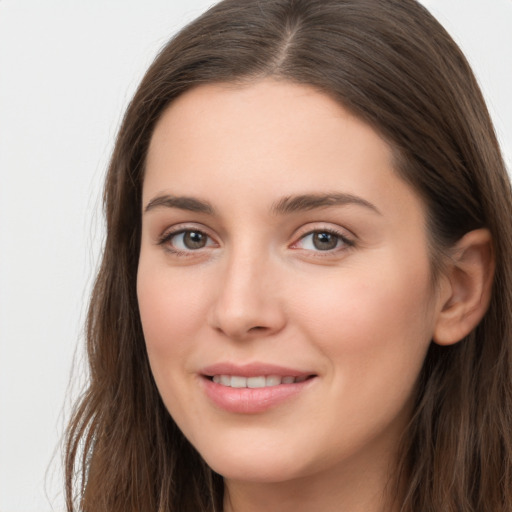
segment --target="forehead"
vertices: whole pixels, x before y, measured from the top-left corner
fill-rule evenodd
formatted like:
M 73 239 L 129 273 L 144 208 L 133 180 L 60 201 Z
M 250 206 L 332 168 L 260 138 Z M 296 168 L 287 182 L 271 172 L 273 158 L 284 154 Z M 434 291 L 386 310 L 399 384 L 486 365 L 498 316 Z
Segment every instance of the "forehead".
M 304 148 L 303 153 L 309 150 L 311 146 L 317 146 L 319 136 L 329 143 L 334 137 L 338 137 L 336 142 L 340 147 L 345 139 L 350 131 L 353 136 L 379 147 L 382 157 L 388 160 L 392 157 L 390 148 L 374 130 L 332 98 L 310 86 L 290 82 L 267 79 L 242 85 L 228 83 L 210 84 L 196 87 L 179 96 L 164 112 L 154 131 L 150 147 L 150 158 L 155 146 L 168 145 L 171 136 L 176 143 L 191 142 L 209 142 L 215 137 L 221 143 L 218 147 L 220 152 L 229 142 L 229 136 L 235 136 L 237 142 L 244 140 L 257 140 L 265 144 L 264 148 L 254 146 L 254 152 L 285 147 L 290 143 L 309 140 L 310 144 Z M 332 132 L 332 137 L 325 137 L 328 132 Z M 244 153 L 249 147 L 244 147 Z
M 204 197 L 216 201 L 239 202 L 241 206 L 256 197 L 260 204 L 274 202 L 282 196 L 315 192 L 341 192 L 360 196 L 383 205 L 407 201 L 419 201 L 411 188 L 395 173 L 393 151 L 377 132 L 330 97 L 308 86 L 273 80 L 265 80 L 247 85 L 217 84 L 200 86 L 182 95 L 164 112 L 155 129 L 148 152 L 143 195 L 145 204 L 155 194 L 166 192 Z

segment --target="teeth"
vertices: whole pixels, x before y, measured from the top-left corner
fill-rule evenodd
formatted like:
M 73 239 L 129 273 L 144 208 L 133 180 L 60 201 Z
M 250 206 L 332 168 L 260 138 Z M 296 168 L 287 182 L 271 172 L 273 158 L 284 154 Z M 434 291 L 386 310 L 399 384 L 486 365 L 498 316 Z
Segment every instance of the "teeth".
M 259 388 L 276 386 L 282 384 L 288 384 L 304 382 L 307 378 L 307 376 L 296 377 L 290 376 L 281 377 L 277 375 L 263 376 L 248 377 L 229 375 L 214 375 L 212 379 L 215 383 L 234 388 Z
M 266 386 L 266 381 L 265 377 L 261 376 L 262 377 L 251 377 L 247 378 L 247 387 L 252 388 L 261 388 Z
M 282 380 L 280 376 L 275 375 L 271 375 L 266 377 L 266 386 L 273 386 L 280 385 Z
M 247 379 L 246 377 L 236 376 L 231 376 L 231 387 L 236 388 L 243 388 L 247 387 Z

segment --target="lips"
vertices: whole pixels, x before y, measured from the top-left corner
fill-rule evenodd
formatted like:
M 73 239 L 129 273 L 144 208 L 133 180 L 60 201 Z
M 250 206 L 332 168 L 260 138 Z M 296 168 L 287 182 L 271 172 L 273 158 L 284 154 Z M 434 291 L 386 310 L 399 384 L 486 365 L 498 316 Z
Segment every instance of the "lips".
M 292 377 L 296 378 L 309 376 L 314 374 L 314 372 L 291 368 L 267 363 L 253 363 L 240 365 L 226 362 L 224 363 L 217 363 L 203 368 L 200 372 L 201 374 L 212 378 L 216 375 L 224 375 L 250 377 L 269 376 Z
M 297 396 L 310 387 L 311 382 L 315 380 L 316 375 L 312 372 L 259 363 L 239 366 L 228 363 L 222 363 L 204 368 L 201 373 L 204 390 L 208 398 L 218 407 L 228 412 L 243 414 L 261 413 Z

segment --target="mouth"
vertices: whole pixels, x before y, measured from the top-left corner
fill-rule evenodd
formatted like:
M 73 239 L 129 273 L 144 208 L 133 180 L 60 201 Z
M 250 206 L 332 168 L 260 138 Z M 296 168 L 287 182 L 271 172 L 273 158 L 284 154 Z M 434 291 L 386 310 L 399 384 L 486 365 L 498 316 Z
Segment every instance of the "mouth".
M 253 372 L 249 375 L 241 375 L 237 372 L 231 373 L 223 373 L 212 372 L 212 374 L 202 374 L 203 389 L 207 396 L 215 406 L 229 413 L 242 414 L 255 414 L 262 413 L 279 406 L 283 403 L 291 401 L 305 394 L 315 385 L 318 375 L 312 374 L 282 375 L 272 373 L 266 375 Z
M 232 388 L 249 388 L 254 389 L 278 386 L 284 384 L 295 384 L 305 382 L 305 381 L 315 377 L 315 375 L 304 375 L 296 376 L 288 375 L 284 376 L 278 375 L 270 375 L 252 376 L 248 377 L 240 375 L 218 374 L 209 376 L 205 374 L 205 378 L 219 385 Z
M 318 379 L 319 375 L 310 371 L 259 362 L 254 362 L 247 364 L 234 364 L 230 362 L 224 362 L 211 365 L 202 369 L 199 373 L 203 384 L 202 388 L 209 399 L 215 406 L 230 413 L 241 414 L 258 414 L 295 400 L 299 397 L 308 395 L 311 390 L 316 388 L 315 383 Z

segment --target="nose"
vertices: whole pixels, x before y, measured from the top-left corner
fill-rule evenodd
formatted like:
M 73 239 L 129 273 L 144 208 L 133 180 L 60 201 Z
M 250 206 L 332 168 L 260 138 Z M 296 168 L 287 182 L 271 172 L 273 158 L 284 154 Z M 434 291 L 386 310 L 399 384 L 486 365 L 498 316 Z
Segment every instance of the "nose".
M 226 263 L 220 277 L 220 285 L 210 311 L 209 324 L 217 331 L 232 339 L 240 340 L 276 334 L 283 329 L 286 323 L 286 318 L 280 285 L 279 269 L 266 258 L 261 255 L 237 256 L 233 255 Z

